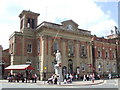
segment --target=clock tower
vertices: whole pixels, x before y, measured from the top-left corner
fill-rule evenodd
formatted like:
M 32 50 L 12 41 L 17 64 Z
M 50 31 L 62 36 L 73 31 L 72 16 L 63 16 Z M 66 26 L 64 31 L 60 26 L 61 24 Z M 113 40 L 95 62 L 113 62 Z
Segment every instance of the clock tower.
M 32 12 L 29 10 L 28 11 L 24 10 L 20 13 L 19 18 L 20 16 L 20 31 L 23 32 L 23 30 L 28 30 L 26 29 L 34 30 L 37 26 L 38 21 L 38 17 L 40 14 Z

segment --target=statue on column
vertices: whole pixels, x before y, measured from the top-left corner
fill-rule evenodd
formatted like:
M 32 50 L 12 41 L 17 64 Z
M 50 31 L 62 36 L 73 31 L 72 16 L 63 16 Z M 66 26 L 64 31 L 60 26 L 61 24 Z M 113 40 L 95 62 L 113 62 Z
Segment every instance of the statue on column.
M 56 55 L 55 53 L 57 64 L 59 65 L 61 62 L 61 54 L 58 49 Z
M 58 77 L 59 75 L 59 80 L 58 78 L 59 84 L 60 84 L 62 80 L 62 67 L 60 65 L 62 62 L 61 58 L 61 54 L 58 49 L 56 55 L 55 53 L 57 64 L 55 66 L 55 73 Z

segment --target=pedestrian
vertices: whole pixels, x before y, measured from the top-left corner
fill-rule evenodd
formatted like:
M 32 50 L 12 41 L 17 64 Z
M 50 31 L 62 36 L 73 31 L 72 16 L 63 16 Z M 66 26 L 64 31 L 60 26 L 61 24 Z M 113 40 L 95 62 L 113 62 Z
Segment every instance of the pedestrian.
M 89 75 L 87 73 L 86 80 L 89 81 Z
M 92 78 L 92 74 L 89 75 L 89 79 L 91 82 Z
M 100 75 L 98 73 L 97 77 L 99 81 L 100 79 Z
M 17 74 L 17 81 L 18 83 L 21 77 L 21 75 L 19 71 Z
M 83 76 L 83 81 L 86 81 L 86 75 Z
M 73 76 L 72 75 L 71 73 L 69 77 L 70 77 L 70 83 L 72 83 Z
M 35 75 L 33 73 L 31 80 L 32 78 L 32 83 L 34 83 L 35 79 Z
M 54 84 L 57 84 L 58 79 L 56 78 L 58 77 L 60 77 L 55 74 L 54 77 Z
M 65 85 L 67 83 L 67 79 L 65 74 L 64 76 L 64 81 L 63 81 Z
M 68 80 L 69 76 L 68 72 L 66 75 L 66 80 Z
M 37 74 L 36 73 L 34 74 L 35 78 L 35 83 L 37 83 Z
M 22 72 L 21 74 L 21 79 L 24 84 L 24 76 Z
M 78 79 L 78 75 L 76 73 L 75 77 L 77 81 Z
M 8 82 L 11 82 L 11 73 L 8 73 L 8 77 L 7 78 Z
M 108 76 L 109 79 L 111 79 L 111 73 L 109 73 Z
M 94 83 L 95 76 L 93 72 L 92 77 L 92 82 Z
M 54 79 L 55 75 L 54 74 L 49 78 L 48 79 L 47 83 L 49 84 L 53 84 L 54 83 Z

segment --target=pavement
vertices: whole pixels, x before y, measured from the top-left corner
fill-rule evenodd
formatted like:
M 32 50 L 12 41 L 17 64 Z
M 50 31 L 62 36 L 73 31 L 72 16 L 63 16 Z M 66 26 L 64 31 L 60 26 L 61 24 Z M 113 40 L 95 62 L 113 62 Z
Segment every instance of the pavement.
M 96 85 L 104 83 L 104 80 L 95 80 L 94 83 L 91 81 L 73 81 L 72 83 L 68 83 L 64 84 L 62 81 L 60 85 L 59 83 L 55 85 L 55 84 L 48 84 L 47 81 L 37 81 L 37 83 L 31 83 L 33 82 L 27 83 L 23 83 L 25 84 L 31 84 L 44 85 L 48 85 L 46 86 L 50 85 L 48 86 L 53 85 L 57 86 L 56 85 L 63 86 L 85 86 L 92 85 Z M 10 83 L 15 84 L 13 83 L 17 83 L 19 82 L 8 82 L 8 80 L 0 80 L 0 83 Z M 22 83 L 21 80 L 19 83 Z

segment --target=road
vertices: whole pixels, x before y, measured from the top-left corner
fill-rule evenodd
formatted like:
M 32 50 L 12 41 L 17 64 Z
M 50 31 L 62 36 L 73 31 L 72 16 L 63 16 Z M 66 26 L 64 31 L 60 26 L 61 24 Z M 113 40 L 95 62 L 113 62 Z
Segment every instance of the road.
M 96 85 L 91 85 L 85 86 L 87 85 L 81 86 L 82 85 L 78 86 L 80 85 L 72 86 L 68 86 L 54 85 L 43 84 L 35 83 L 20 83 L 22 82 L 17 83 L 13 83 L 3 82 L 4 83 L 0 82 L 0 85 L 3 87 L 1 88 L 67 88 L 65 89 L 70 88 L 68 89 L 75 88 L 87 88 L 84 90 L 88 89 L 86 90 L 93 90 L 95 89 L 94 88 L 98 88 L 99 89 L 102 88 L 107 88 L 104 90 L 107 90 L 108 87 L 108 90 L 114 90 L 113 88 L 117 88 L 115 90 L 119 90 L 117 89 L 118 87 L 118 79 L 114 79 L 110 80 L 104 80 L 104 83 Z M 5 89 L 1 89 L 3 90 Z M 98 90 L 96 89 L 94 90 Z

